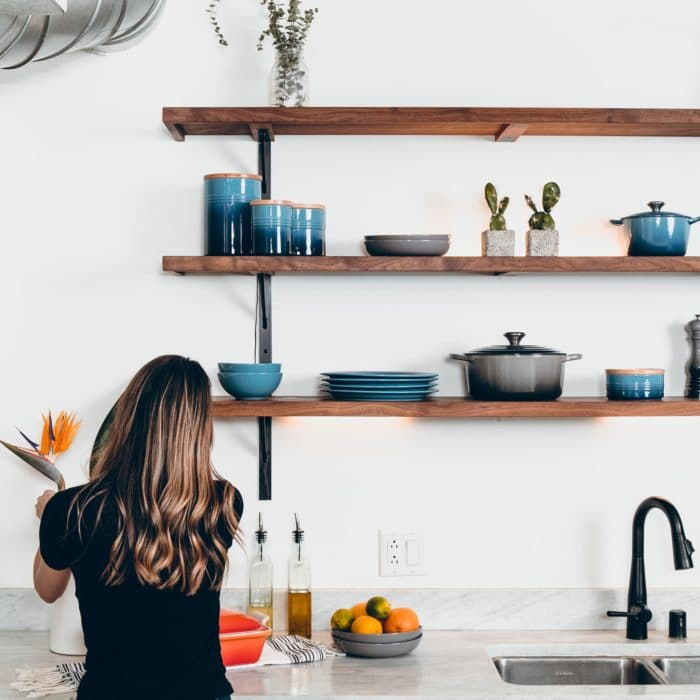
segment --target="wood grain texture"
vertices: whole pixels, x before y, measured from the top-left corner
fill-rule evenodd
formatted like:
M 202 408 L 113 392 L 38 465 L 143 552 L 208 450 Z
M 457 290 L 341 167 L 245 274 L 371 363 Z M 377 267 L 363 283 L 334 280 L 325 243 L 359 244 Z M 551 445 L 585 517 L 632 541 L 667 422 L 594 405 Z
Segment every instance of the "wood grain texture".
M 700 273 L 700 257 L 473 257 L 446 256 L 442 257 L 387 257 L 355 256 L 349 257 L 315 256 L 164 256 L 162 269 L 166 272 L 224 274 L 290 273 L 450 273 L 483 274 L 543 273 Z
M 214 397 L 214 416 L 222 418 L 235 418 L 269 416 L 274 417 L 396 417 L 419 418 L 587 418 L 624 417 L 700 416 L 700 400 L 680 398 L 670 398 L 659 401 L 609 401 L 604 398 L 565 398 L 554 401 L 520 402 L 478 401 L 456 397 L 452 398 L 436 398 L 422 402 L 361 402 L 337 401 L 315 397 L 272 398 L 264 401 L 238 401 L 229 397 Z
M 255 107 L 228 108 L 216 107 L 165 107 L 163 111 L 163 122 L 178 141 L 178 135 L 252 135 L 251 124 L 270 124 L 276 135 L 461 135 L 496 137 L 508 125 L 527 125 L 527 136 L 700 136 L 700 109 L 524 108 L 340 107 L 305 107 L 301 108 Z

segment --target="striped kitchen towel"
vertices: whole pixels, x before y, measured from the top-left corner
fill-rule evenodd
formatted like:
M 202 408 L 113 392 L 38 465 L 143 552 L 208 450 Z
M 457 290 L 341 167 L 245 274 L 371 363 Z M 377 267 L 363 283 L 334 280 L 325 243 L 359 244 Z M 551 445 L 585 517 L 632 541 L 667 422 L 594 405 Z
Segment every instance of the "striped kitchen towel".
M 76 691 L 85 672 L 84 663 L 64 663 L 52 667 L 36 668 L 27 667 L 16 670 L 18 680 L 10 684 L 15 690 L 28 693 L 27 698 L 40 698 L 49 695 Z M 345 656 L 340 652 L 329 648 L 324 645 L 299 636 L 284 636 L 270 639 L 266 642 L 260 659 L 256 664 L 232 667 L 228 670 L 235 670 L 270 665 L 296 664 L 320 661 L 329 656 Z

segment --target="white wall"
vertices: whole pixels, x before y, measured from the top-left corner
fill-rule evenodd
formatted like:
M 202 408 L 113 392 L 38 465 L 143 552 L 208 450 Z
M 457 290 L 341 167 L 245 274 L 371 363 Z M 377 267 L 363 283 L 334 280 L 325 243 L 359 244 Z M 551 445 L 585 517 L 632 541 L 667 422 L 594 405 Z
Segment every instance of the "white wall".
M 155 355 L 174 351 L 199 359 L 214 379 L 218 360 L 252 360 L 254 284 L 249 278 L 179 277 L 160 273 L 161 255 L 202 253 L 202 174 L 223 170 L 255 170 L 257 149 L 248 138 L 194 138 L 174 144 L 159 120 L 162 105 L 265 105 L 271 54 L 254 52 L 263 13 L 253 0 L 225 2 L 220 14 L 232 47 L 219 48 L 207 25 L 206 1 L 170 2 L 158 30 L 141 47 L 109 57 L 78 55 L 0 75 L 0 310 L 3 323 L 0 370 L 0 437 L 14 439 L 14 425 L 36 435 L 41 410 L 75 409 L 84 421 L 80 438 L 61 464 L 74 485 L 83 479 L 92 439 L 106 410 L 135 369 Z M 217 423 L 215 463 L 247 496 L 245 530 L 251 532 L 258 508 L 266 515 L 281 585 L 293 510 L 300 511 L 314 558 L 315 585 L 322 587 L 440 586 L 445 587 L 623 586 L 627 578 L 631 517 L 636 504 L 647 495 L 666 495 L 678 505 L 690 537 L 700 540 L 700 481 L 696 419 L 641 419 L 570 421 L 448 421 L 293 419 L 274 421 L 273 502 L 257 504 L 256 423 Z M 700 5 L 692 0 L 590 2 L 580 5 L 505 0 L 496 6 L 445 0 L 392 2 L 318 0 L 320 11 L 307 51 L 314 105 L 472 105 L 696 107 L 700 101 Z M 687 353 L 683 326 L 700 308 L 697 278 L 677 276 L 367 277 L 282 276 L 274 280 L 274 356 L 285 365 L 284 394 L 314 393 L 319 370 L 357 368 L 432 369 L 440 372 L 442 394 L 462 392 L 461 369 L 445 359 L 449 353 L 498 342 L 505 330 L 523 329 L 531 342 L 585 355 L 567 368 L 567 395 L 603 394 L 605 366 L 658 366 L 667 368 L 668 394 L 682 394 Z M 521 196 L 556 178 L 564 193 L 556 213 L 563 255 L 615 255 L 625 246 L 607 219 L 641 210 L 648 200 L 662 198 L 675 211 L 698 215 L 697 173 L 699 139 L 525 138 L 512 146 L 473 138 L 283 137 L 274 146 L 274 195 L 329 205 L 329 254 L 354 254 L 365 232 L 453 232 L 453 254 L 479 254 L 479 234 L 489 219 L 481 191 L 489 179 L 514 200 L 507 220 L 516 229 L 521 253 L 528 214 Z M 46 484 L 8 454 L 0 453 L 0 587 L 28 586 L 37 533 L 32 502 Z M 377 531 L 380 526 L 420 530 L 426 537 L 427 577 L 390 582 L 377 577 Z M 700 571 L 673 572 L 667 527 L 657 513 L 649 520 L 649 585 L 698 586 Z M 240 552 L 232 565 L 231 586 L 246 582 Z M 700 242 L 693 238 L 690 254 L 700 254 Z

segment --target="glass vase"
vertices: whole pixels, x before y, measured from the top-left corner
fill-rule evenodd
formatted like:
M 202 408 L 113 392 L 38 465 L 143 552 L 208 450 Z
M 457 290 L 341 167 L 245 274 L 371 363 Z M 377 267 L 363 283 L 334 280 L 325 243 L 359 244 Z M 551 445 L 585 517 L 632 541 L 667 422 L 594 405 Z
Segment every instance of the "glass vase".
M 294 54 L 278 52 L 272 69 L 270 81 L 270 98 L 273 106 L 286 107 L 300 107 L 309 103 L 309 85 L 308 70 L 302 53 Z

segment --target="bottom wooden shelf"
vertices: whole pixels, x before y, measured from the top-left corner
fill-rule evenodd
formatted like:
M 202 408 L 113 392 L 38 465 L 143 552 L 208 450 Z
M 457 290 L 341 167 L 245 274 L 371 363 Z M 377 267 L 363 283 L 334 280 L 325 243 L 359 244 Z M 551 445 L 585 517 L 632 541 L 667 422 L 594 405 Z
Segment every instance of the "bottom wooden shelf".
M 214 416 L 224 418 L 263 417 L 393 417 L 428 418 L 578 418 L 700 416 L 700 400 L 677 397 L 654 401 L 610 401 L 603 397 L 575 398 L 564 398 L 554 401 L 519 402 L 479 401 L 457 397 L 442 397 L 420 402 L 360 402 L 338 401 L 316 397 L 281 397 L 258 401 L 239 401 L 229 397 L 214 397 Z

